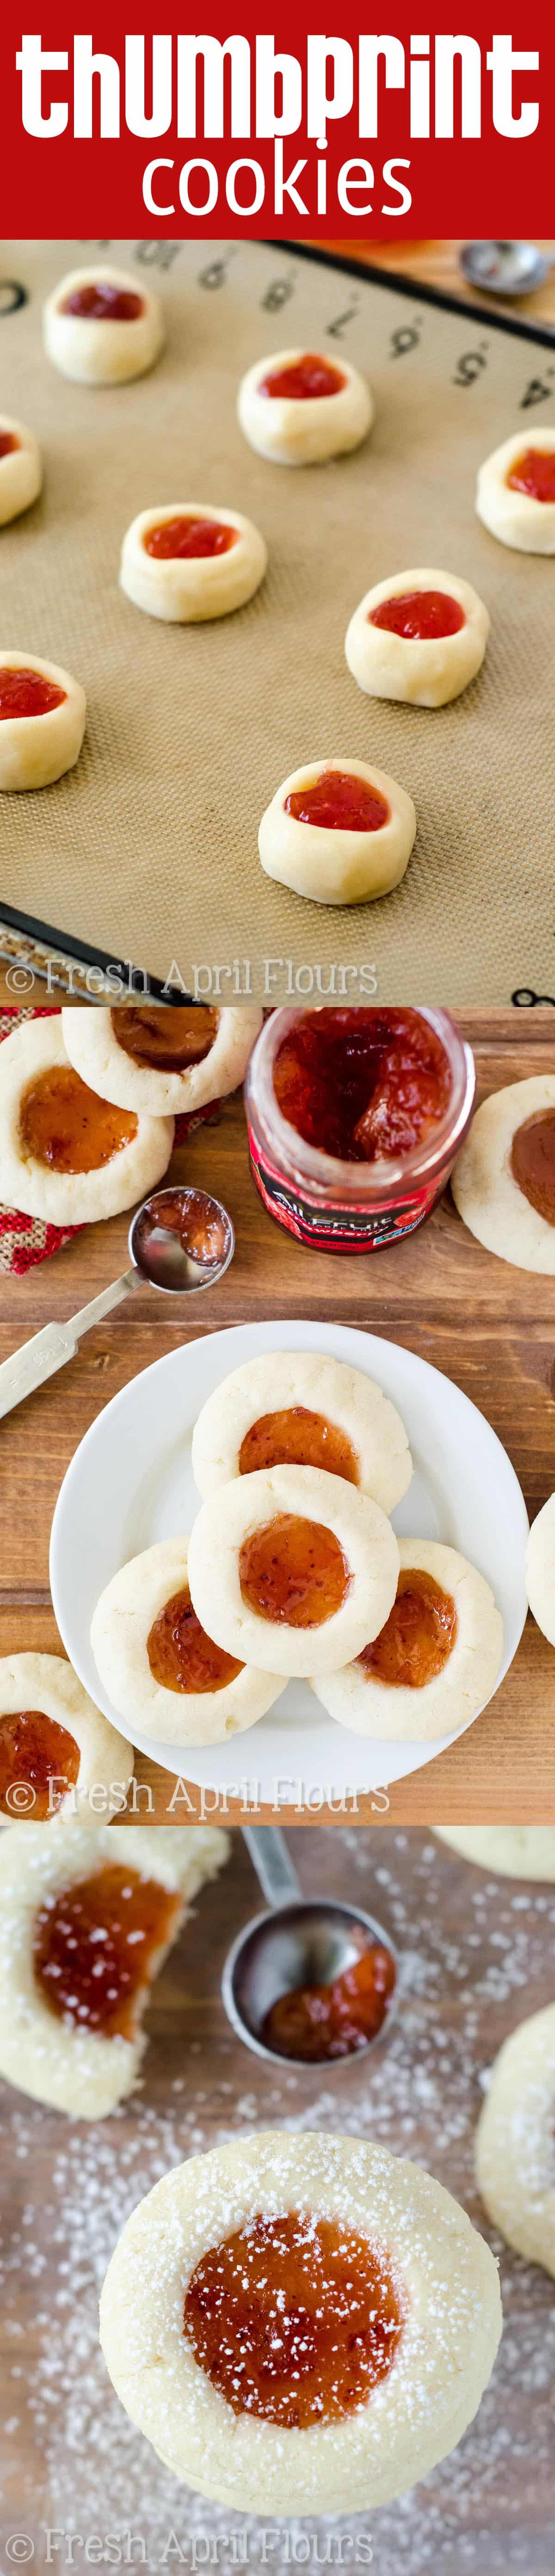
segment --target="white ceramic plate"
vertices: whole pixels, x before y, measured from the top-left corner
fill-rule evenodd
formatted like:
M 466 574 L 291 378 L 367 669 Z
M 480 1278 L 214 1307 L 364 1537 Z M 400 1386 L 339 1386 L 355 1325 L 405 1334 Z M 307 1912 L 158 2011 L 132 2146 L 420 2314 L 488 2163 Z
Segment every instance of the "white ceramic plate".
M 325 1352 L 372 1376 L 396 1405 L 407 1429 L 415 1470 L 408 1494 L 392 1516 L 398 1534 L 435 1537 L 460 1549 L 489 1581 L 504 1622 L 504 1655 L 499 1681 L 514 1657 L 526 1616 L 524 1561 L 528 1522 L 522 1493 L 509 1458 L 484 1417 L 452 1382 L 404 1348 L 350 1327 L 306 1321 L 250 1324 L 207 1335 L 168 1354 L 141 1373 L 103 1409 L 79 1446 L 61 1487 L 51 1533 L 50 1574 L 54 1610 L 65 1648 L 85 1688 L 117 1728 L 122 1722 L 100 1683 L 90 1644 L 90 1623 L 98 1597 L 118 1567 L 158 1539 L 190 1531 L 199 1502 L 191 1467 L 191 1430 L 205 1399 L 230 1371 L 253 1356 L 279 1348 Z M 453 1737 L 432 1743 L 368 1741 L 333 1723 L 305 1683 L 293 1681 L 262 1720 L 238 1742 L 194 1750 L 162 1743 L 135 1729 L 136 1746 L 168 1770 L 200 1786 L 244 1794 L 278 1805 L 312 1797 L 315 1813 L 319 1799 L 383 1787 L 434 1758 Z

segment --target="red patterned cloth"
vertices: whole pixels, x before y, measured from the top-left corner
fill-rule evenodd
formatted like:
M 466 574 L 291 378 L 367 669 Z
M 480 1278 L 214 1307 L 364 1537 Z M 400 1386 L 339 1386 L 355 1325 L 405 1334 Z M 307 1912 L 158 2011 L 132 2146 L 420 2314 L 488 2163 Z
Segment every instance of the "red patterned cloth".
M 10 1210 L 0 1205 L 0 1273 L 23 1276 L 29 1269 L 53 1255 L 84 1230 L 83 1226 L 61 1228 L 17 1210 Z M 175 1120 L 175 1145 L 181 1145 L 199 1124 L 217 1122 L 220 1110 L 220 1102 L 211 1102 L 192 1114 L 180 1114 Z M 22 1020 L 52 1016 L 52 1009 L 45 1005 L 23 1010 L 14 1005 L 0 1009 L 0 1044 Z

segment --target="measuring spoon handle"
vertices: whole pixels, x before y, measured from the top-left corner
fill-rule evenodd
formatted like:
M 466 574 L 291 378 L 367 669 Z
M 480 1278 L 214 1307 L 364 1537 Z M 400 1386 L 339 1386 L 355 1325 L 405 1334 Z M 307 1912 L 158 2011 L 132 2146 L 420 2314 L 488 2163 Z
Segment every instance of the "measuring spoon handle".
M 0 1365 L 0 1418 L 4 1417 L 57 1371 L 76 1354 L 82 1336 L 126 1296 L 137 1283 L 136 1270 L 130 1270 L 96 1297 L 65 1323 L 51 1322 Z
M 264 1896 L 269 1905 L 277 1907 L 291 1899 L 297 1899 L 301 1891 L 285 1838 L 281 1830 L 274 1827 L 259 1827 L 243 1826 L 243 1835 Z

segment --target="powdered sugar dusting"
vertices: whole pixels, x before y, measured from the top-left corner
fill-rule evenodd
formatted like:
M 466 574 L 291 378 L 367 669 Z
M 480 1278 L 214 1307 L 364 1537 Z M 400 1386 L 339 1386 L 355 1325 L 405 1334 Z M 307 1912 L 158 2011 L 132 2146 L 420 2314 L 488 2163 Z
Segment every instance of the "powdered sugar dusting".
M 379 1917 L 404 1954 L 403 1993 L 398 2020 L 383 2051 L 346 2061 L 321 2081 L 317 2069 L 255 2069 L 217 2011 L 207 2040 L 205 2003 L 193 2021 L 190 2007 L 191 1927 L 182 1936 L 183 1985 L 189 1999 L 183 2039 L 151 2040 L 141 2092 L 104 2125 L 70 2124 L 5 2088 L 0 2133 L 5 2208 L 2 2243 L 3 2377 L 0 2442 L 8 2460 L 4 2531 L 19 2528 L 12 2502 L 22 2490 L 21 2461 L 36 2492 L 36 2513 L 65 2533 L 117 2535 L 123 2550 L 127 2532 L 143 2538 L 147 2567 L 201 2564 L 272 2566 L 296 2563 L 352 2566 L 373 2563 L 383 2576 L 545 2576 L 555 2556 L 553 2505 L 555 2334 L 553 2283 L 498 2244 L 506 2329 L 491 2385 L 464 2443 L 413 2495 L 374 2515 L 270 2526 L 211 2505 L 176 2483 L 133 2429 L 111 2388 L 98 2347 L 98 2295 L 118 2234 L 135 2203 L 181 2158 L 259 2125 L 338 2132 L 370 2138 L 421 2162 L 454 2193 L 487 2235 L 473 2180 L 473 2138 L 488 2065 L 515 2022 L 553 1998 L 554 1890 L 491 1879 L 422 1834 L 353 1830 L 295 1834 L 295 1855 L 306 1892 L 356 1896 Z M 256 1900 L 241 1845 L 227 1874 L 229 1938 Z M 163 2018 L 163 1980 L 149 2020 L 154 2035 Z M 206 1942 L 211 1898 L 205 1893 L 202 1923 Z M 76 2546 L 75 2566 L 87 2563 Z

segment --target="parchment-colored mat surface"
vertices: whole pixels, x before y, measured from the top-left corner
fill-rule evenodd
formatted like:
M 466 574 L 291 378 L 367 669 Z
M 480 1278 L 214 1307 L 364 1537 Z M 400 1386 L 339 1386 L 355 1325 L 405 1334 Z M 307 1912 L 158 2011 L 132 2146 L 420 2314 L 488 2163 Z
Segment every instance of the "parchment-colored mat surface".
M 79 766 L 55 787 L 34 795 L 0 796 L 0 902 L 161 978 L 250 960 L 253 993 L 264 990 L 265 960 L 282 959 L 269 990 L 287 998 L 287 959 L 297 971 L 350 966 L 352 998 L 362 991 L 360 968 L 375 966 L 380 997 L 499 1003 L 523 986 L 548 995 L 555 990 L 553 687 L 555 660 L 555 561 L 517 556 L 490 539 L 473 512 L 476 469 L 485 453 L 516 428 L 555 421 L 555 356 L 476 319 L 447 314 L 270 245 L 101 245 L 161 289 L 167 313 L 167 350 L 153 374 L 127 387 L 94 391 L 67 384 L 42 353 L 41 302 L 62 271 L 90 257 L 89 244 L 5 244 L 3 273 L 25 285 L 28 301 L 1 315 L 0 403 L 33 426 L 45 450 L 45 490 L 37 506 L 0 534 L 1 642 L 61 661 L 84 683 L 88 698 L 88 730 Z M 271 884 L 261 872 L 256 845 L 259 816 L 284 774 L 313 756 L 368 757 L 393 773 L 415 798 L 419 830 L 407 877 L 394 895 L 358 910 L 319 908 Z M 470 578 L 490 606 L 492 633 L 485 668 L 462 699 L 437 714 L 369 701 L 355 688 L 342 654 L 346 622 L 364 587 L 398 569 L 423 562 Z M 140 507 L 189 498 L 240 507 L 262 526 L 271 552 L 267 581 L 246 610 L 206 627 L 165 628 L 133 608 L 118 588 L 119 544 Z M 378 406 L 374 435 L 352 458 L 298 472 L 272 466 L 251 454 L 234 414 L 238 378 L 257 356 L 296 342 L 344 353 L 370 374 Z

